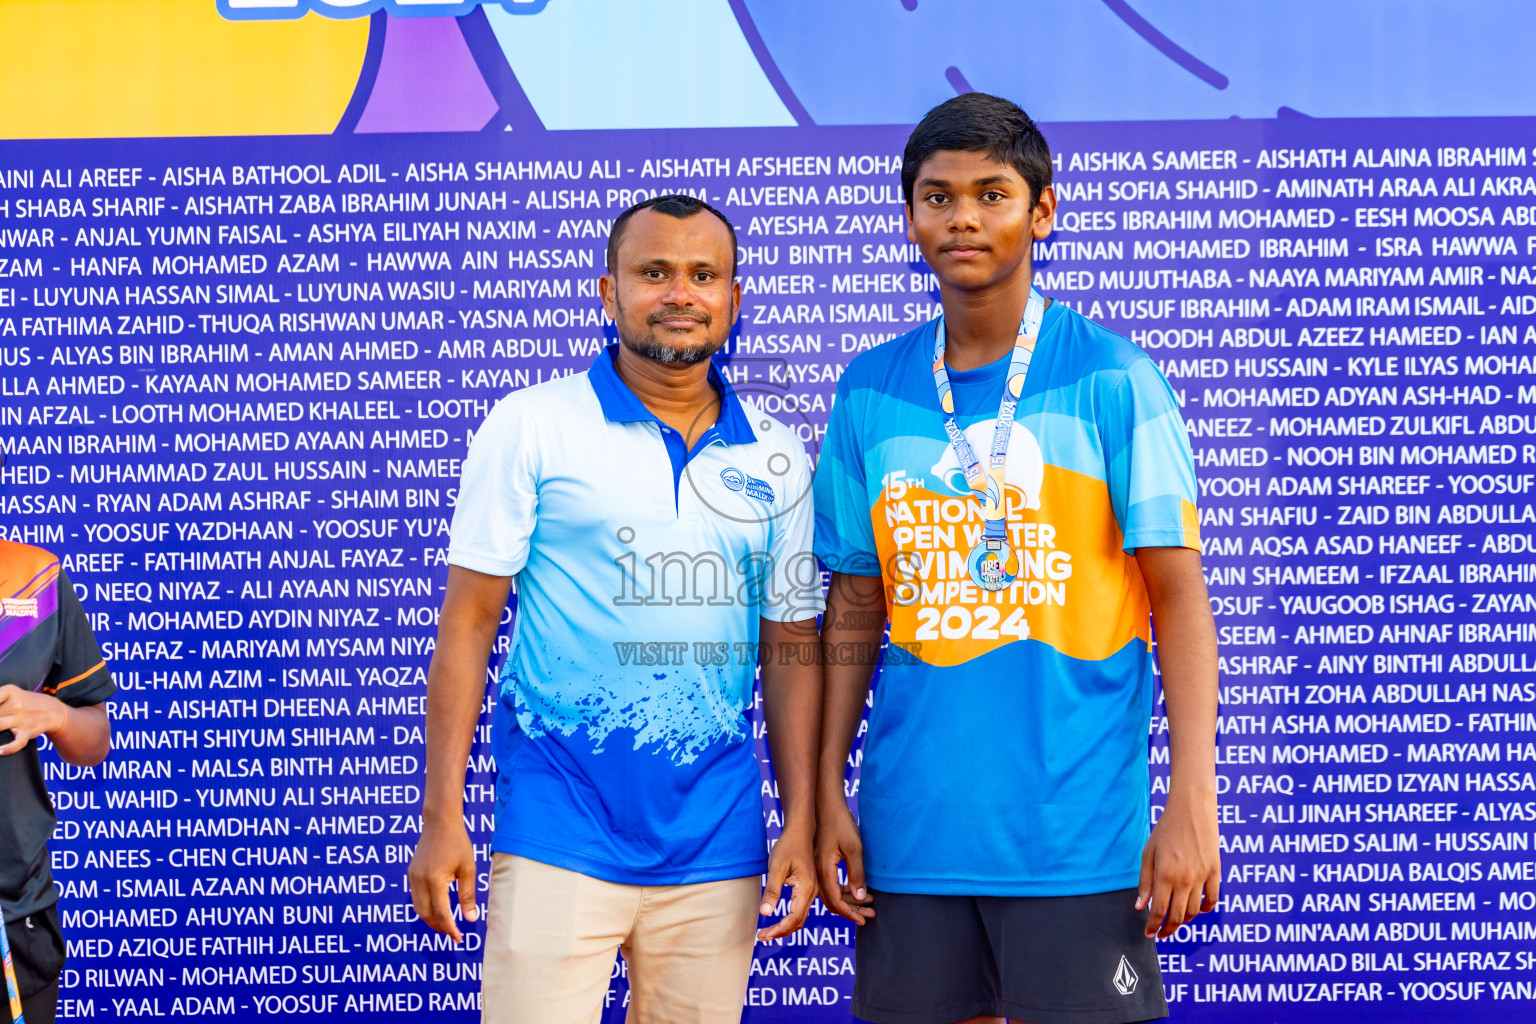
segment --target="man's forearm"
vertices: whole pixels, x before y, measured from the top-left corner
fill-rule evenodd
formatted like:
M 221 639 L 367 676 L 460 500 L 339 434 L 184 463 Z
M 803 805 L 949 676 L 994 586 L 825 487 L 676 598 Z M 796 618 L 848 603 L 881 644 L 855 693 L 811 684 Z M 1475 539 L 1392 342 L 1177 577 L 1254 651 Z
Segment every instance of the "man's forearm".
M 815 619 L 783 624 L 763 619 L 761 633 L 764 654 L 761 666 L 765 721 L 780 803 L 784 811 L 786 827 L 814 828 L 816 767 L 819 748 L 822 705 L 822 672 L 819 662 Z
M 485 689 L 485 674 L 491 644 L 463 625 L 449 625 L 445 621 L 429 671 L 426 714 L 424 815 L 431 820 L 462 818 L 464 784 L 468 759 Z M 484 655 L 476 655 L 483 645 Z
M 823 660 L 825 665 L 821 754 L 818 772 L 818 799 L 829 806 L 846 799 L 844 784 L 847 760 L 863 714 L 884 628 L 886 612 L 881 579 L 874 577 L 861 577 L 833 573 L 823 620 L 822 637 Z
M 441 613 L 437 643 L 428 673 L 425 744 L 424 818 L 430 821 L 462 819 L 463 791 L 468 759 L 486 689 L 486 673 L 492 647 L 510 587 L 510 579 L 497 578 L 451 566 L 448 593 Z

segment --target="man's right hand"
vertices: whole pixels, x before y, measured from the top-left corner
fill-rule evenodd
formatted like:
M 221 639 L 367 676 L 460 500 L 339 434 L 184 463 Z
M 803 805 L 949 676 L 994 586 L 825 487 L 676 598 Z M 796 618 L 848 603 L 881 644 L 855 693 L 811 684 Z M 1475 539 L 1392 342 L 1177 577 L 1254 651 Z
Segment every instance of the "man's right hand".
M 875 915 L 865 883 L 861 839 L 857 823 L 845 803 L 838 801 L 839 806 L 834 806 L 820 815 L 816 844 L 820 894 L 827 908 L 859 926 Z M 846 863 L 846 885 L 839 877 L 838 868 L 839 862 Z
M 408 875 L 413 905 L 418 916 L 434 930 L 450 936 L 455 943 L 463 942 L 463 936 L 453 917 L 449 889 L 451 883 L 457 880 L 459 901 L 464 920 L 475 922 L 479 915 L 476 897 L 476 872 L 473 847 L 462 821 L 454 821 L 442 825 L 424 824 L 422 833 L 408 869 Z
M 505 609 L 513 580 L 451 565 L 427 684 L 422 833 L 408 870 L 414 910 L 430 927 L 460 943 L 463 937 L 453 918 L 448 888 L 456 880 L 464 921 L 477 921 L 474 852 L 463 819 L 463 796 L 468 759 L 486 694 L 486 671 L 499 621 Z

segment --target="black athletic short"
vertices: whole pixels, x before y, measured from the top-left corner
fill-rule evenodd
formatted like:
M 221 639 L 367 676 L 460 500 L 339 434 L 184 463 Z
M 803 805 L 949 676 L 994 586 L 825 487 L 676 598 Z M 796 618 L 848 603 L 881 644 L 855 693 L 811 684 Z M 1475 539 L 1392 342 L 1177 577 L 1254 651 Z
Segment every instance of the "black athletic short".
M 876 916 L 856 930 L 856 977 L 851 1009 L 856 1017 L 878 1024 L 950 1024 L 977 1016 L 1003 1016 L 1032 1024 L 1127 1024 L 1161 1019 L 1168 1015 L 1154 941 L 1143 934 L 1147 914 L 1135 910 L 1135 889 L 1090 895 L 1054 897 L 990 897 L 872 892 Z
M 56 907 L 51 906 L 30 916 L 5 925 L 20 994 L 25 999 L 46 990 L 59 979 L 65 960 L 65 948 Z

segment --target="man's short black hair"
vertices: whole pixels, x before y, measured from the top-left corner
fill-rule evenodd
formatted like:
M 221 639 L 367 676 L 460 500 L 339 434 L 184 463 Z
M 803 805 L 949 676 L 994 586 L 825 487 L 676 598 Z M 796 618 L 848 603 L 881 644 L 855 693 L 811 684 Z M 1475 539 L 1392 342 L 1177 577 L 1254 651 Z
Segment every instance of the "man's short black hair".
M 1020 107 L 1008 100 L 988 94 L 973 92 L 953 97 L 928 112 L 910 135 L 903 154 L 902 187 L 908 208 L 912 205 L 915 180 L 922 163 L 937 151 L 981 152 L 1017 170 L 1031 188 L 1031 208 L 1038 202 L 1045 189 L 1051 185 L 1053 168 L 1049 148 L 1037 125 Z
M 686 219 L 706 210 L 719 219 L 726 227 L 730 237 L 732 258 L 731 277 L 735 278 L 737 270 L 737 238 L 732 224 L 726 216 L 707 202 L 685 194 L 667 194 L 654 197 L 635 204 L 622 213 L 613 223 L 610 231 L 606 254 L 606 267 L 609 273 L 614 273 L 619 243 L 629 220 L 640 211 L 648 209 L 679 219 Z

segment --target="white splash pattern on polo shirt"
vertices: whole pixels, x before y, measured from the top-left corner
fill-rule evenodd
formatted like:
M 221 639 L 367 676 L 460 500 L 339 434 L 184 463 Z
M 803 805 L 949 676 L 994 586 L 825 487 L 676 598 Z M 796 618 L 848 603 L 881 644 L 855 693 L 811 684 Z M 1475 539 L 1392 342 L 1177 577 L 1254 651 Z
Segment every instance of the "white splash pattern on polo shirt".
M 592 741 L 594 754 L 602 754 L 611 735 L 621 729 L 634 732 L 633 750 L 650 748 L 682 766 L 694 762 L 703 751 L 721 742 L 742 741 L 751 735 L 745 713 L 748 695 L 729 693 L 736 681 L 724 668 L 716 666 L 689 666 L 689 671 L 677 671 L 675 666 L 662 666 L 653 671 L 611 682 L 602 676 L 592 680 L 564 679 L 548 681 L 536 687 L 525 684 L 510 667 L 501 674 L 501 694 L 513 693 L 518 727 L 531 738 L 554 732 L 569 738 L 584 729 Z

